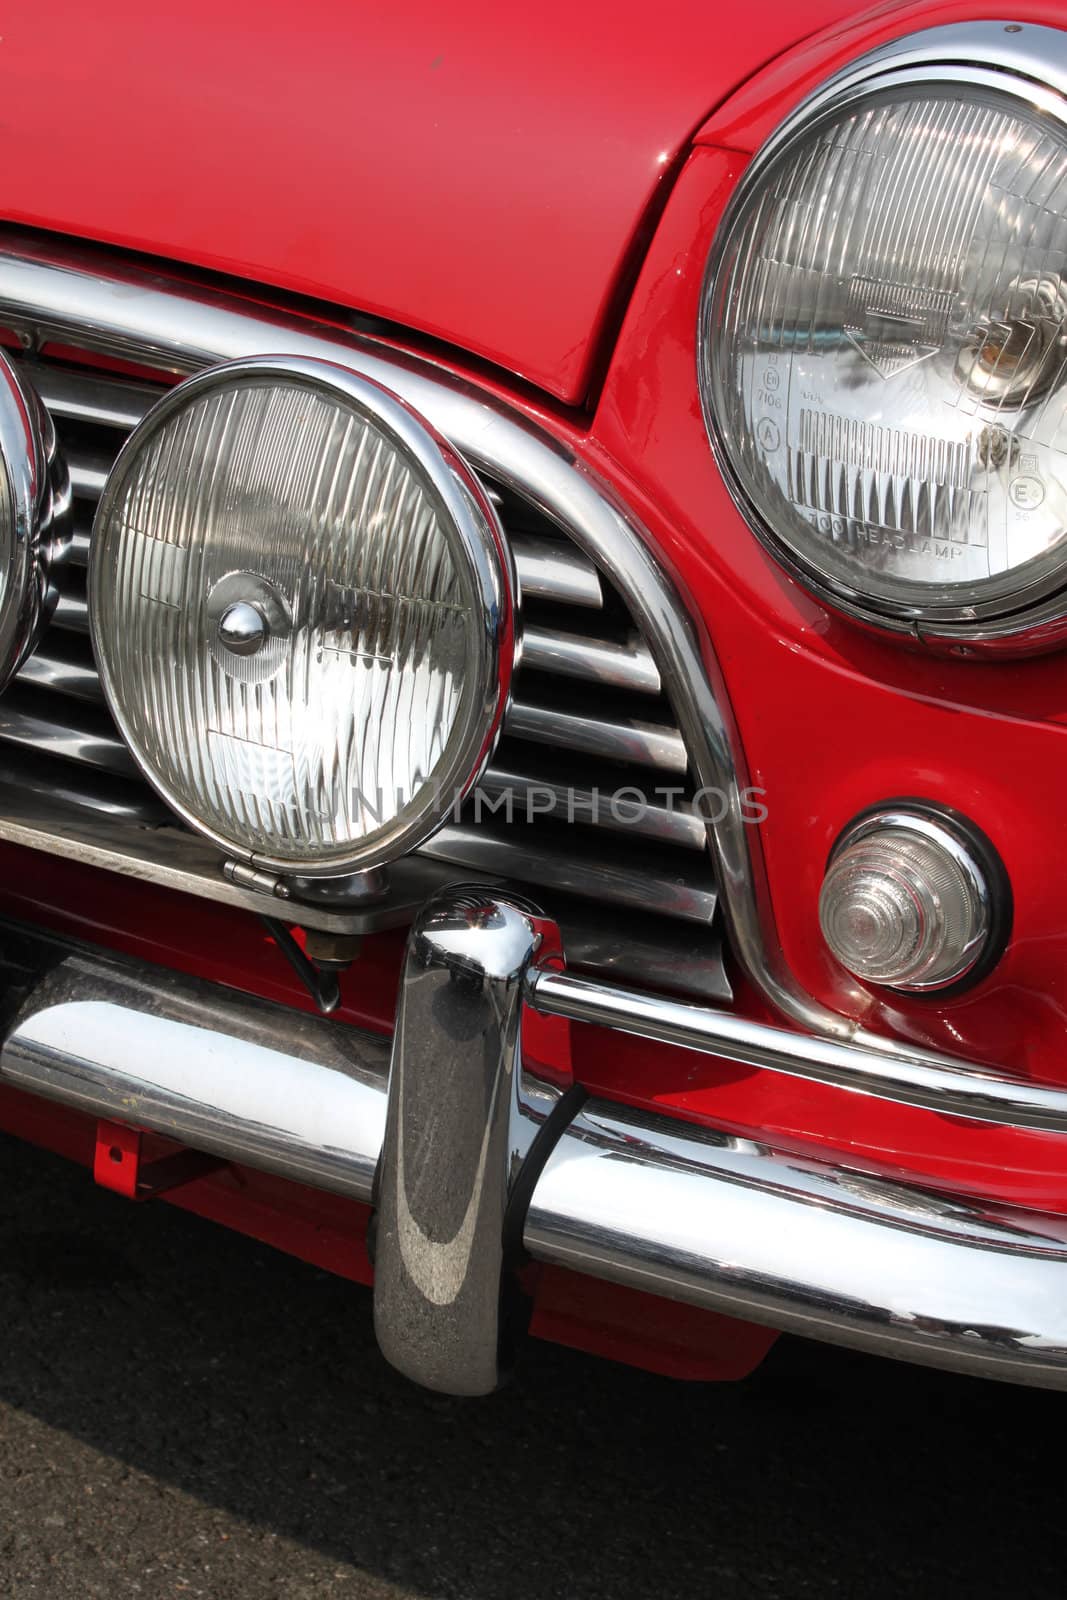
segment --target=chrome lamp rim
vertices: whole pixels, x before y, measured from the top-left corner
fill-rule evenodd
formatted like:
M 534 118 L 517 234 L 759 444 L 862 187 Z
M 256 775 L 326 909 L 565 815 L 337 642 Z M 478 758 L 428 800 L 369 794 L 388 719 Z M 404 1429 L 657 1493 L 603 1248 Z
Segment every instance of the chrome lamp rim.
M 4 689 L 32 652 L 56 602 L 53 578 L 64 554 L 69 534 L 71 499 L 68 473 L 59 452 L 52 420 L 33 388 L 0 351 L 0 471 L 9 504 L 11 546 L 5 572 L 0 573 L 0 689 Z
M 215 364 L 185 379 L 164 395 L 131 432 L 117 456 L 95 514 L 89 561 L 89 624 L 100 677 L 112 716 L 140 772 L 181 820 L 231 857 L 273 874 L 328 879 L 385 866 L 418 847 L 449 819 L 457 803 L 478 781 L 494 749 L 509 700 L 517 650 L 514 564 L 496 512 L 481 482 L 461 454 L 413 406 L 375 379 L 319 357 L 263 354 Z M 408 467 L 416 472 L 439 506 L 452 536 L 450 543 L 478 613 L 477 645 L 465 663 L 474 686 L 464 699 L 462 729 L 447 767 L 425 789 L 426 804 L 376 833 L 371 844 L 333 852 L 325 859 L 290 857 L 249 849 L 203 821 L 161 776 L 141 751 L 118 694 L 95 603 L 100 537 L 126 473 L 146 441 L 178 411 L 207 392 L 244 380 L 256 382 L 276 377 L 340 397 L 388 437 Z
M 973 597 L 952 605 L 880 599 L 818 568 L 777 534 L 743 485 L 716 417 L 711 394 L 713 348 L 710 309 L 735 228 L 753 194 L 801 139 L 852 106 L 901 87 L 948 85 L 984 91 L 1055 119 L 1067 134 L 1067 33 L 1054 28 L 1000 21 L 951 24 L 914 33 L 875 49 L 841 69 L 803 99 L 764 142 L 743 173 L 720 219 L 705 267 L 697 326 L 697 378 L 706 430 L 718 469 L 746 523 L 781 568 L 813 595 L 840 614 L 890 636 L 948 648 L 974 646 L 1020 654 L 1053 647 L 1067 640 L 1067 550 L 1046 570 L 996 598 Z
M 888 833 L 924 838 L 950 858 L 965 882 L 978 911 L 975 930 L 951 969 L 936 976 L 897 984 L 865 979 L 907 997 L 940 995 L 965 989 L 987 972 L 1003 950 L 1004 937 L 994 937 L 995 923 L 1010 923 L 1010 887 L 1005 873 L 987 840 L 979 841 L 972 827 L 963 827 L 941 807 L 904 800 L 874 807 L 848 824 L 834 844 L 827 865 L 828 870 L 846 850 L 870 837 Z M 995 895 L 999 905 L 1000 916 L 995 918 Z

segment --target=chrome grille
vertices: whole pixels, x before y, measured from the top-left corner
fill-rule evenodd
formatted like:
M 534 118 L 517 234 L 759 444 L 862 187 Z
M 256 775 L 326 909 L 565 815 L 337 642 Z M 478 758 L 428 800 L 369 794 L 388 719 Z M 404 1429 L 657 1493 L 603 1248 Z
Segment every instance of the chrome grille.
M 717 895 L 702 823 L 693 812 L 686 749 L 663 691 L 655 660 L 617 592 L 553 522 L 503 484 L 486 479 L 516 559 L 522 612 L 523 654 L 504 734 L 480 789 L 483 800 L 431 839 L 420 854 L 473 872 L 518 880 L 553 894 L 553 910 L 565 922 L 572 962 L 722 1000 L 729 992 L 712 928 Z M 40 646 L 0 703 L 0 737 L 4 774 L 26 792 L 72 799 L 98 815 L 174 830 L 177 822 L 142 780 L 105 706 L 89 639 L 85 580 L 95 506 L 122 441 L 162 391 L 87 368 L 26 359 L 24 365 L 53 416 L 71 474 L 75 500 L 75 536 L 62 599 Z

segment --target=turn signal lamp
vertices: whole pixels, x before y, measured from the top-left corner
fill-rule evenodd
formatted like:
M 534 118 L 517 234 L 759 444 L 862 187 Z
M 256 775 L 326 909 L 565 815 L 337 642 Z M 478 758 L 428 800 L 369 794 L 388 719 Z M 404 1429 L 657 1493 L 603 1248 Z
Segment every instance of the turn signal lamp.
M 940 990 L 978 975 L 1002 949 L 1008 894 L 1001 867 L 986 842 L 934 809 L 912 810 L 903 807 L 870 813 L 847 829 L 832 854 L 820 895 L 819 912 L 824 939 L 835 958 L 855 976 L 869 983 L 910 991 Z

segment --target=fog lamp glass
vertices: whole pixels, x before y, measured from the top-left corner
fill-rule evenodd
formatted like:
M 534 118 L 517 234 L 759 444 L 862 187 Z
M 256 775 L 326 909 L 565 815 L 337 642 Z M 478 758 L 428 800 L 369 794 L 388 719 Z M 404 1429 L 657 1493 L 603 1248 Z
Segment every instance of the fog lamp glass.
M 1013 95 L 1010 76 L 975 70 L 949 86 L 929 67 L 920 75 L 887 71 L 833 94 L 831 87 L 808 117 L 802 113 L 756 158 L 716 243 L 702 314 L 702 384 L 708 425 L 744 510 L 776 554 L 825 597 L 879 617 L 943 624 L 963 638 L 976 621 L 1014 616 L 1067 585 L 1067 127 L 1033 105 L 1033 85 Z
M 975 967 L 986 949 L 991 923 L 990 893 L 983 869 L 956 833 L 924 817 L 887 813 L 861 821 L 846 833 L 834 852 L 820 893 L 819 912 L 823 934 L 833 955 L 849 971 L 868 982 L 904 989 L 938 988 L 960 980 Z
M 101 676 L 114 715 L 145 774 L 181 816 L 228 850 L 259 865 L 315 876 L 373 867 L 411 848 L 443 820 L 486 761 L 506 705 L 513 655 L 511 579 L 499 525 L 481 484 L 448 444 L 394 396 L 370 381 L 327 363 L 267 357 L 221 367 L 190 380 L 167 396 L 134 432 L 115 466 L 98 510 L 91 547 L 90 611 Z

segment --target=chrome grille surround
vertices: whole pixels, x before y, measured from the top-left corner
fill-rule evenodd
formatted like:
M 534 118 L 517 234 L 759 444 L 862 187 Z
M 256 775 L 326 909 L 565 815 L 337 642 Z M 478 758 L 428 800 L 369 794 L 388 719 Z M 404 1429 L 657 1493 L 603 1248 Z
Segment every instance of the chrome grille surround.
M 651 640 L 596 546 L 576 535 L 583 502 L 593 496 L 612 523 L 624 520 L 586 473 L 553 442 L 449 379 L 390 350 L 323 329 L 114 268 L 116 278 L 79 277 L 73 257 L 0 242 L 0 326 L 17 330 L 25 351 L 22 360 L 55 422 L 69 464 L 75 500 L 76 531 L 66 589 L 46 638 L 0 705 L 0 746 L 6 771 L 0 782 L 0 837 L 261 910 L 264 897 L 221 878 L 219 857 L 183 831 L 144 785 L 108 714 L 92 660 L 84 585 L 94 509 L 121 443 L 166 387 L 109 373 L 93 363 L 110 355 L 180 376 L 236 353 L 325 352 L 395 389 L 451 436 L 458 406 L 468 426 L 455 441 L 482 476 L 500 511 L 518 567 L 524 625 L 523 663 L 504 736 L 480 788 L 478 818 L 467 809 L 397 870 L 388 902 L 356 913 L 334 906 L 292 907 L 293 919 L 316 925 L 365 929 L 407 921 L 420 900 L 457 869 L 533 883 L 550 895 L 566 928 L 573 964 L 720 1001 L 730 997 L 715 917 L 718 895 L 705 822 L 691 799 L 699 781 Z M 523 460 L 523 443 L 549 453 L 555 472 L 573 482 L 573 511 L 540 494 L 543 476 Z M 122 284 L 121 325 L 102 322 L 92 302 L 107 283 Z M 529 804 L 538 812 L 536 822 L 500 823 L 502 809 L 522 818 Z M 633 816 L 634 790 L 645 796 L 642 815 Z

